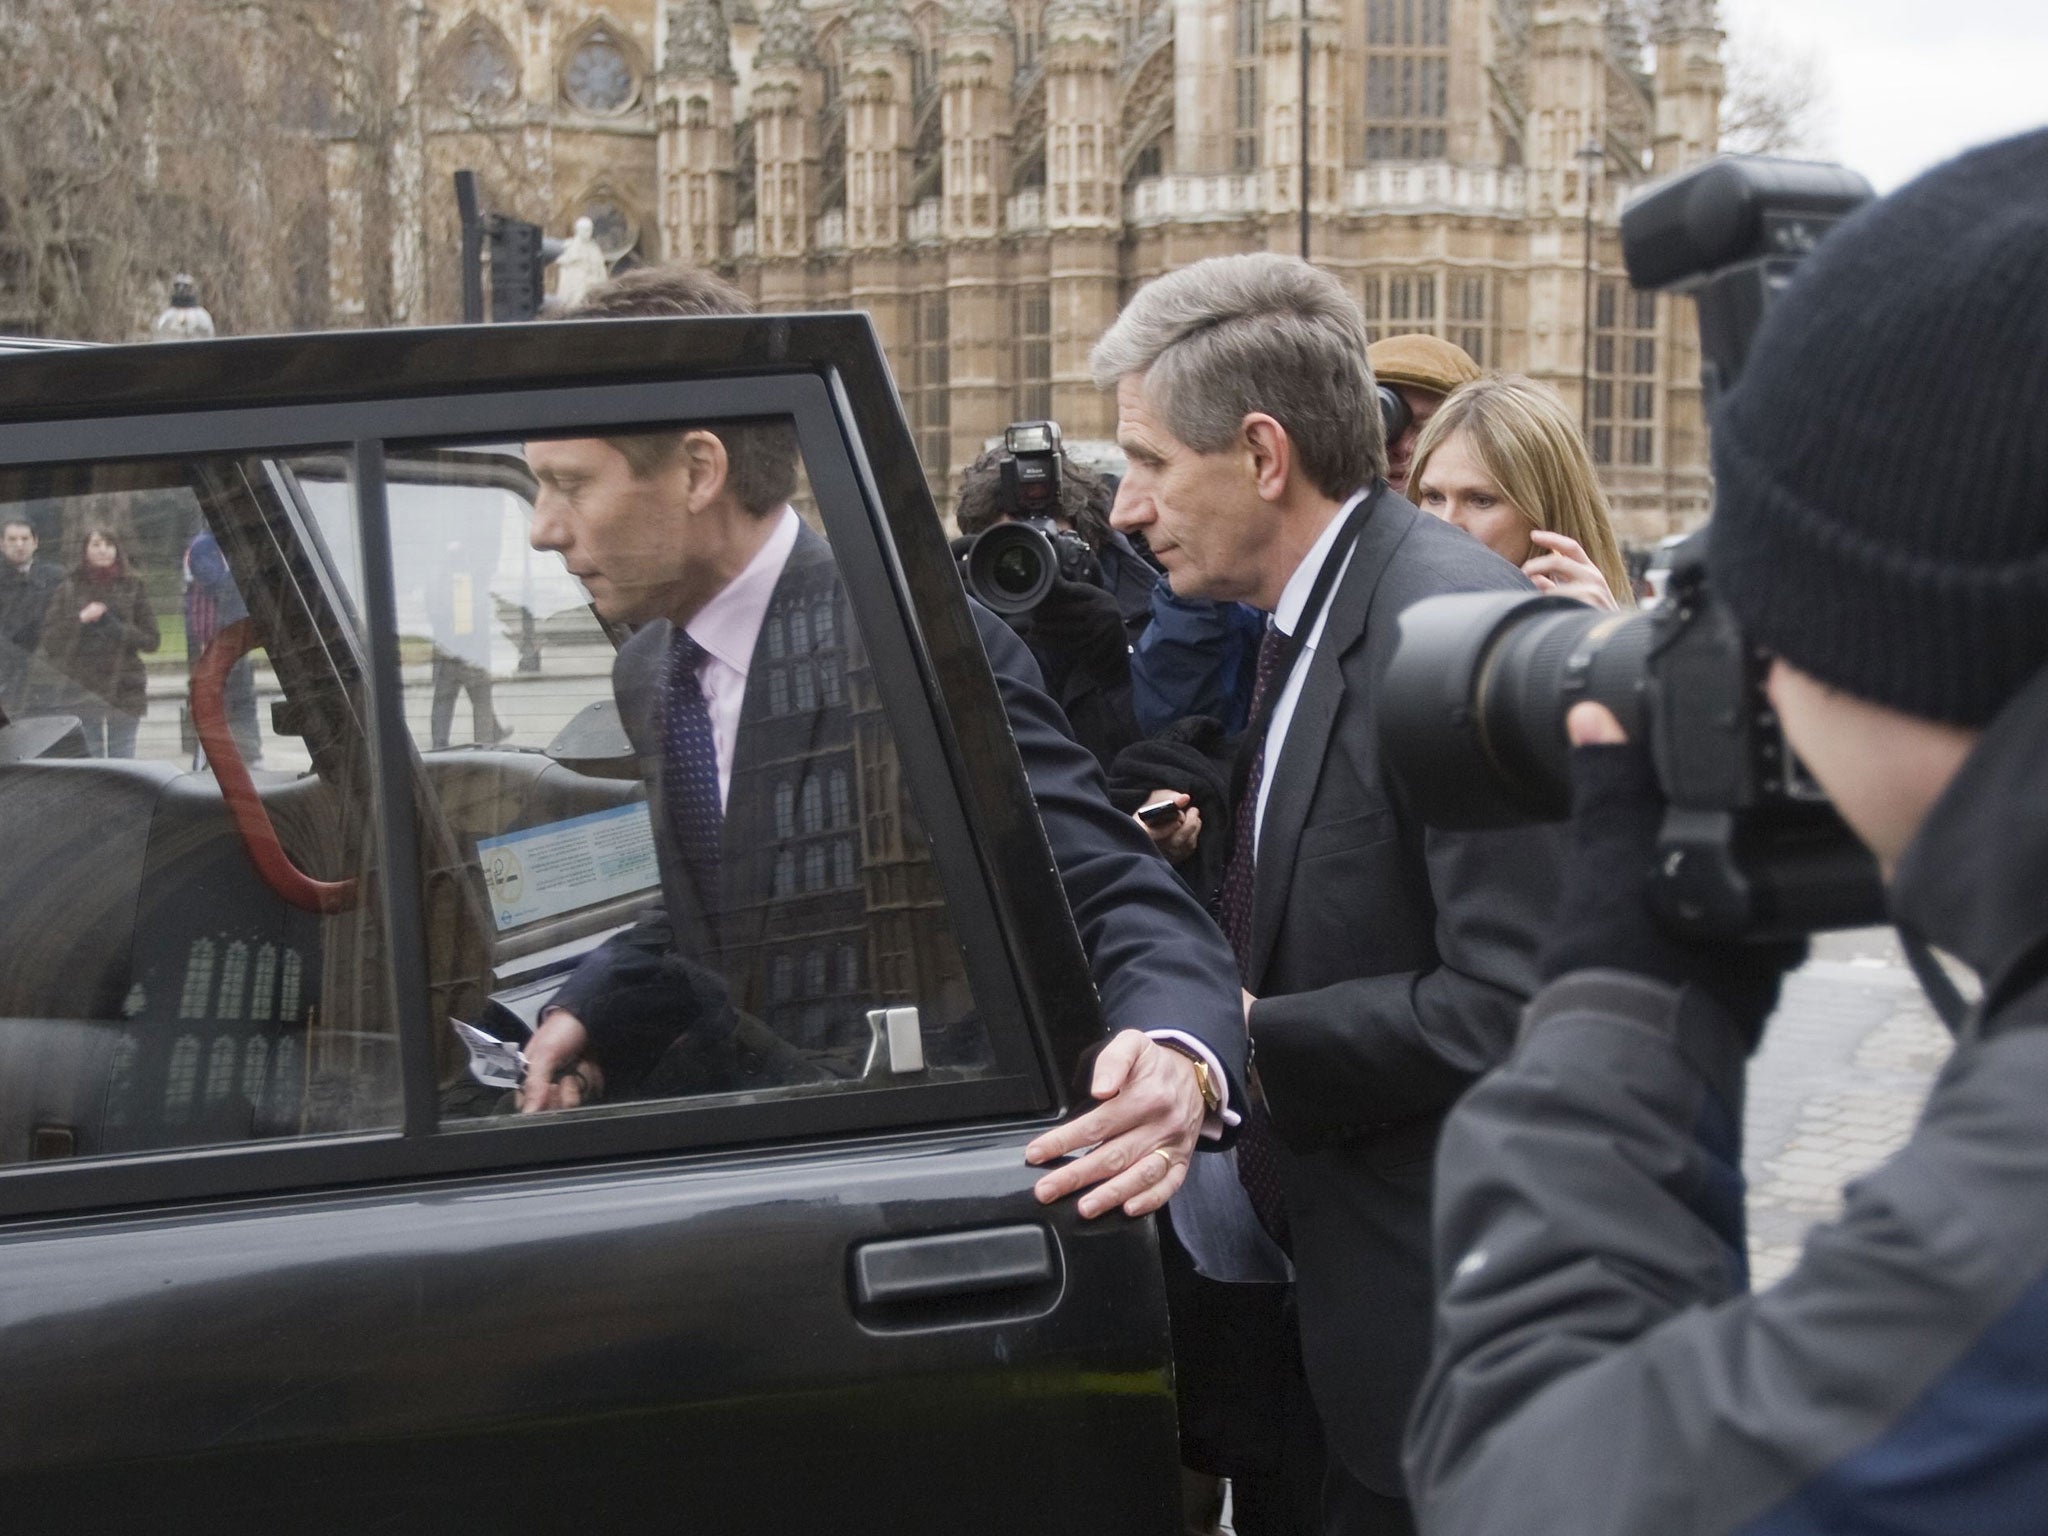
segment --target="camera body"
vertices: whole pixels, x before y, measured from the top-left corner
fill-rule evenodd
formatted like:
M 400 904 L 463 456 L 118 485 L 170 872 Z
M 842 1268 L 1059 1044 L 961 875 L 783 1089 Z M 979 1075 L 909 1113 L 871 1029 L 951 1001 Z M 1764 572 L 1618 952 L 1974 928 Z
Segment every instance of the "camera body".
M 1579 701 L 1601 702 L 1614 712 L 1631 738 L 1647 744 L 1667 805 L 1650 882 L 1661 918 L 1676 931 L 1703 937 L 1769 939 L 1882 921 L 1885 904 L 1876 866 L 1792 752 L 1762 687 L 1767 665 L 1711 590 L 1697 537 L 1674 558 L 1671 597 L 1647 614 L 1610 614 L 1562 597 L 1506 593 L 1457 594 L 1425 600 L 1406 610 L 1381 695 L 1382 749 L 1425 821 L 1464 829 L 1562 818 L 1570 813 L 1570 749 L 1563 718 Z
M 1704 530 L 1676 551 L 1666 601 L 1648 614 L 1608 614 L 1560 597 L 1478 592 L 1427 599 L 1402 614 L 1400 640 L 1385 680 L 1380 721 L 1382 748 L 1425 820 L 1444 827 L 1475 827 L 1562 818 L 1571 811 L 1567 711 L 1584 699 L 1612 708 L 1632 740 L 1646 741 L 1668 806 L 1650 879 L 1661 918 L 1677 932 L 1712 938 L 1773 939 L 1884 920 L 1886 904 L 1877 866 L 1791 751 L 1762 685 L 1769 661 L 1750 643 L 1707 579 Z M 1739 377 L 1756 327 L 1820 234 L 1873 195 L 1866 181 L 1838 167 L 1729 157 L 1665 183 L 1635 200 L 1621 216 L 1624 253 L 1635 286 L 1686 291 L 1699 302 L 1705 390 L 1711 399 Z
M 1055 421 L 1014 422 L 1005 429 L 997 508 L 1007 519 L 971 540 L 961 557 L 963 575 L 969 590 L 990 609 L 1006 617 L 1031 612 L 1043 601 L 1057 580 L 1099 583 L 1099 565 L 1085 540 L 1055 523 L 1062 485 L 1061 433 Z

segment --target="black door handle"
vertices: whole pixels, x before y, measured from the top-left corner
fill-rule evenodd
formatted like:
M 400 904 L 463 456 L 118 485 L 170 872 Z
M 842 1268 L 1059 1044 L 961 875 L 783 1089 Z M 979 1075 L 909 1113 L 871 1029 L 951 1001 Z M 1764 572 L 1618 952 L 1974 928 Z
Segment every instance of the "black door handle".
M 852 1277 L 856 1301 L 864 1308 L 887 1307 L 1042 1286 L 1055 1280 L 1055 1260 L 1051 1236 L 1041 1225 L 1016 1226 L 871 1242 L 854 1249 Z

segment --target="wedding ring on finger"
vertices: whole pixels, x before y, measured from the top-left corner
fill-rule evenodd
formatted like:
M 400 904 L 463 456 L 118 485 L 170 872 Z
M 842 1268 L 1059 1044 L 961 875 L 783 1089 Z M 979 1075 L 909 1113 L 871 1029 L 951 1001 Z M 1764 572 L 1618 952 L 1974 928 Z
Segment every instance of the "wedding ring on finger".
M 1162 1179 L 1176 1166 L 1178 1161 L 1172 1152 L 1168 1147 L 1162 1146 L 1154 1149 L 1146 1155 L 1159 1157 L 1163 1160 L 1166 1172 L 1161 1175 Z

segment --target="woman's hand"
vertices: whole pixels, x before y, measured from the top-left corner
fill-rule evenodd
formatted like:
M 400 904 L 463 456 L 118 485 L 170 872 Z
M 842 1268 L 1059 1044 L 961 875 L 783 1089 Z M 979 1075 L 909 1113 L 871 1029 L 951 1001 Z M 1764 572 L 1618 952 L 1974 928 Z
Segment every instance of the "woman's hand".
M 1188 794 L 1161 788 L 1153 792 L 1146 805 L 1175 804 L 1182 810 L 1179 818 L 1163 826 L 1153 826 L 1141 816 L 1135 817 L 1170 863 L 1180 864 L 1196 851 L 1201 829 L 1201 817 Z
M 80 624 L 91 624 L 104 617 L 108 610 L 104 602 L 96 600 L 87 604 L 79 611 L 78 620 Z
M 1541 591 L 1569 597 L 1597 608 L 1617 610 L 1619 605 L 1599 567 L 1591 560 L 1578 542 L 1565 535 L 1544 530 L 1532 530 L 1530 538 L 1540 551 L 1523 562 L 1522 570 Z

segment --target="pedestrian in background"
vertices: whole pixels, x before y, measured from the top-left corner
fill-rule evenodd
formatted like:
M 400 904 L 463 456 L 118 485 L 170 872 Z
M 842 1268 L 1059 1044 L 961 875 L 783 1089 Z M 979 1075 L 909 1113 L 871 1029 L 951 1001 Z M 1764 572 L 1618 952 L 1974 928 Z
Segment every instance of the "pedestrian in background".
M 129 564 L 116 531 L 106 523 L 88 525 L 80 560 L 54 593 L 43 624 L 42 649 L 61 680 L 57 711 L 79 717 L 90 755 L 98 757 L 133 757 L 141 717 L 147 706 L 147 678 L 142 656 L 158 649 L 162 637 L 142 579 Z

